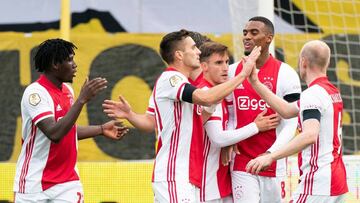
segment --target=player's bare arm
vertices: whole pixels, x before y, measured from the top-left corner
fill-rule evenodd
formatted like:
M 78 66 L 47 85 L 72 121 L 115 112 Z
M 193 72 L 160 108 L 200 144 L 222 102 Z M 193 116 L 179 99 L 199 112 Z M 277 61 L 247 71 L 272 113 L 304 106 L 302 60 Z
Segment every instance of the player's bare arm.
M 252 51 L 247 60 L 244 64 L 244 67 L 240 74 L 228 81 L 211 88 L 206 90 L 198 89 L 195 90 L 192 95 L 192 99 L 193 103 L 205 106 L 210 106 L 210 105 L 218 103 L 224 98 L 228 95 L 247 78 L 250 74 L 253 68 L 256 64 L 256 61 L 260 55 L 261 47 L 255 47 Z
M 110 118 L 117 119 L 126 119 L 136 128 L 149 133 L 153 132 L 155 129 L 155 119 L 153 115 L 147 114 L 138 114 L 133 111 L 130 105 L 125 98 L 121 95 L 119 97 L 119 101 L 107 100 L 105 100 L 102 106 L 103 106 L 104 111 Z
M 78 98 L 70 109 L 70 110 L 64 117 L 57 121 L 56 122 L 54 117 L 50 117 L 40 121 L 37 125 L 44 134 L 51 140 L 56 143 L 60 141 L 72 127 L 75 123 L 84 105 L 100 91 L 106 88 L 107 81 L 103 78 L 97 78 L 90 80 L 86 79 L 85 83 L 83 85 L 80 93 Z
M 297 106 L 295 102 L 291 103 L 289 103 L 281 98 L 277 96 L 264 85 L 261 83 L 258 77 L 258 69 L 254 68 L 249 78 L 249 81 L 255 90 L 271 107 L 273 109 L 277 112 L 284 118 L 291 118 L 297 116 L 298 112 L 298 110 Z
M 77 128 L 78 138 L 79 140 L 93 137 L 100 135 L 102 135 L 108 138 L 116 140 L 120 140 L 129 130 L 127 127 L 123 126 L 123 123 L 119 121 L 111 120 L 101 125 L 83 126 L 78 126 Z
M 289 156 L 298 152 L 310 145 L 315 143 L 318 137 L 320 129 L 320 122 L 316 119 L 309 119 L 303 122 L 303 132 L 298 135 L 285 146 L 277 151 L 272 153 L 268 153 L 263 156 L 260 156 L 250 161 L 249 162 L 246 167 L 246 171 L 254 174 L 258 174 L 262 170 L 269 166 L 273 161 Z

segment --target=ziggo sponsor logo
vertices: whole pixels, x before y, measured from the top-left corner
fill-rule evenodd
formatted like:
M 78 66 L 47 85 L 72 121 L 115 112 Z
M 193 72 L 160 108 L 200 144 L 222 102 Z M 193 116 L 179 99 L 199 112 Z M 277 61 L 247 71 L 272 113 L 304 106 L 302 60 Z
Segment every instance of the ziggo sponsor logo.
M 265 110 L 266 108 L 270 108 L 270 106 L 262 99 L 259 100 L 255 99 L 251 99 L 247 96 L 241 96 L 237 97 L 237 104 L 239 110 L 256 110 L 260 109 L 261 110 Z

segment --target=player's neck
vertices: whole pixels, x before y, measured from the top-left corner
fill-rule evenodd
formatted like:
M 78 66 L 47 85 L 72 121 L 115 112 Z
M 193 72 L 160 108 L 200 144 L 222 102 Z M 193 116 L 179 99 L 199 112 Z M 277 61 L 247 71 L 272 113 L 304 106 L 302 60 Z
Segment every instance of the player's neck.
M 264 65 L 270 56 L 270 55 L 269 51 L 264 51 L 264 53 L 263 51 L 257 60 L 256 63 L 256 67 L 259 69 Z
M 311 72 L 307 74 L 305 81 L 308 87 L 313 81 L 314 81 L 319 78 L 322 77 L 326 77 L 326 73 L 318 72 Z
M 202 72 L 202 67 L 201 69 L 200 67 L 190 72 L 190 78 L 195 81 L 200 75 Z
M 174 64 L 169 64 L 169 66 L 174 68 L 188 78 L 190 77 L 190 74 L 193 69 L 190 68 L 192 67 L 188 67 L 178 63 L 172 63 Z
M 58 80 L 55 76 L 49 73 L 44 73 L 45 77 L 52 83 L 57 87 L 60 89 L 61 89 L 62 85 L 62 81 Z
M 216 86 L 218 84 L 216 83 L 206 74 L 203 75 L 205 76 L 203 76 L 205 80 L 213 86 Z

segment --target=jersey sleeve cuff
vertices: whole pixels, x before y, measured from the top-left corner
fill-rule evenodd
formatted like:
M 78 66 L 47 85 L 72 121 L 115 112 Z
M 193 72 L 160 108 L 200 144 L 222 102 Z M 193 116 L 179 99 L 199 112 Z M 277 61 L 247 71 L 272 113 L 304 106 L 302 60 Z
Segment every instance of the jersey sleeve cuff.
M 155 113 L 155 109 L 150 107 L 148 107 L 146 113 L 152 115 L 156 114 Z
M 253 123 L 248 124 L 248 128 L 251 133 L 252 131 L 252 134 L 257 134 L 259 131 L 258 127 L 256 126 L 255 122 L 251 122 Z
M 32 121 L 34 124 L 35 125 L 42 120 L 49 117 L 53 117 L 53 113 L 50 111 L 46 112 L 44 112 L 39 114 L 32 119 Z

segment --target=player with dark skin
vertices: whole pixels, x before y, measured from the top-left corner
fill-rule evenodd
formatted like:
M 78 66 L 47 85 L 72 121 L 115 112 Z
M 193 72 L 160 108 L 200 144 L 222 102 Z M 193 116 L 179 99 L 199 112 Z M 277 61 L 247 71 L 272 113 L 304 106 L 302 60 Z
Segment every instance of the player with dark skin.
M 61 119 L 56 122 L 54 117 L 50 117 L 40 121 L 37 125 L 40 129 L 48 138 L 54 142 L 59 142 L 73 126 L 77 119 L 84 105 L 100 92 L 102 90 L 106 88 L 107 80 L 99 77 L 91 80 L 86 79 L 82 87 L 78 98 L 74 103 L 67 114 Z M 38 71 L 43 71 L 46 78 L 53 83 L 56 87 L 61 88 L 63 83 L 69 82 L 73 82 L 73 78 L 76 76 L 77 68 L 74 58 L 75 53 L 72 51 L 64 61 L 44 63 L 40 59 L 40 55 L 37 62 L 36 60 L 34 64 L 38 64 L 37 67 L 43 67 Z M 112 120 L 102 125 L 94 126 L 78 126 L 77 131 L 79 140 L 96 136 L 102 134 L 107 137 L 113 139 L 121 139 L 129 130 L 125 127 L 120 122 Z M 38 55 L 42 54 L 44 55 L 52 55 L 48 53 L 44 52 L 38 52 Z M 53 56 L 55 60 L 58 56 Z M 42 66 L 38 63 L 43 63 Z M 50 43 L 51 41 L 46 42 Z

